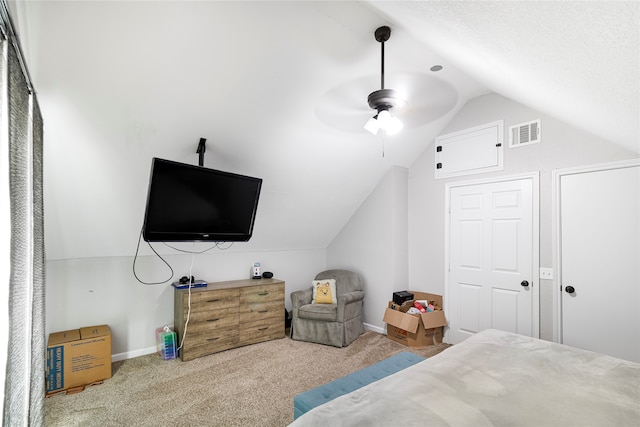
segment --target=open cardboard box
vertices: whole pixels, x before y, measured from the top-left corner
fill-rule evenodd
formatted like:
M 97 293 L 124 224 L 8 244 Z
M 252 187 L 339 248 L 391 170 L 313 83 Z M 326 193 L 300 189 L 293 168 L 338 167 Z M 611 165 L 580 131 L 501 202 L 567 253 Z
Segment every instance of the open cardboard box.
M 386 309 L 383 320 L 387 325 L 387 337 L 392 340 L 411 347 L 424 347 L 442 342 L 443 334 L 443 327 L 447 325 L 444 311 L 440 310 L 419 314 L 407 314 L 406 311 L 413 305 L 410 303 L 406 303 L 401 306 L 391 301 Z M 442 307 L 442 296 L 434 294 L 413 291 L 409 291 L 414 294 L 414 300 L 422 300 L 435 301 L 437 306 Z

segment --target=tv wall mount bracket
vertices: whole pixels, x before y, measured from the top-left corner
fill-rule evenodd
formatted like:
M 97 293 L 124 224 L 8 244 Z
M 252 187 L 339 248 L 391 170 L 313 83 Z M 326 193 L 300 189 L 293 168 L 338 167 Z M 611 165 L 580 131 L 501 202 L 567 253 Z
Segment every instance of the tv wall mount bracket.
M 206 144 L 205 146 L 206 139 L 204 138 L 200 138 L 196 153 L 199 154 L 199 166 L 203 167 L 204 165 L 204 156 L 206 149 Z

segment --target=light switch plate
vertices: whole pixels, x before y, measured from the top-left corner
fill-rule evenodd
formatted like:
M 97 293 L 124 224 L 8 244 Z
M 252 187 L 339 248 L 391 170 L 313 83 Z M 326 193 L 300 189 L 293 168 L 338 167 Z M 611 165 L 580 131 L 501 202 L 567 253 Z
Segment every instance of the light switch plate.
M 551 280 L 553 279 L 553 269 L 551 268 L 542 268 L 541 266 L 539 277 L 540 279 Z

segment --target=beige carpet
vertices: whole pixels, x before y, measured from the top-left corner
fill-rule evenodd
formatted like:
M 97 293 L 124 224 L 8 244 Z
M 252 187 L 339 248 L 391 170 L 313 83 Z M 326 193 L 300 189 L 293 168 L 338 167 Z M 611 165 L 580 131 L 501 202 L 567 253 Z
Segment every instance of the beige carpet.
M 156 353 L 113 364 L 113 377 L 102 384 L 89 387 L 78 394 L 53 396 L 45 399 L 45 426 L 51 426 L 224 426 L 285 426 L 293 421 L 293 397 L 300 393 L 336 379 L 402 351 L 410 351 L 428 358 L 447 348 L 446 343 L 423 349 L 411 349 L 390 340 L 383 335 L 368 331 L 345 349 L 296 341 L 285 338 L 226 351 L 186 362 L 178 360 L 163 361 Z

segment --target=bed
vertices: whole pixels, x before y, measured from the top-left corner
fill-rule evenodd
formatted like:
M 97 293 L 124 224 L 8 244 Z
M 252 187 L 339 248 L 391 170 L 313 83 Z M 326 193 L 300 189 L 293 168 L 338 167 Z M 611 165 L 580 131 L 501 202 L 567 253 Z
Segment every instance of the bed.
M 559 344 L 495 330 L 487 330 L 477 334 L 437 355 L 315 408 L 295 420 L 291 426 L 558 426 L 640 426 L 640 364 Z

